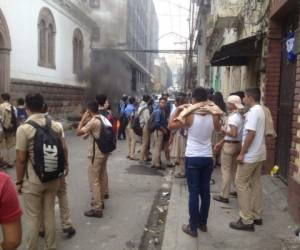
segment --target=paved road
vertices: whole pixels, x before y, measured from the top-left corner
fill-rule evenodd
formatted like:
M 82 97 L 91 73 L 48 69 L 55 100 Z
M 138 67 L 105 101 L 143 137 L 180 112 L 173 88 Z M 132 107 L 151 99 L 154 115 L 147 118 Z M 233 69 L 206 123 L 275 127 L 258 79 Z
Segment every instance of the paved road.
M 64 239 L 60 232 L 60 227 L 58 226 L 57 243 L 58 249 L 69 250 L 112 250 L 137 249 L 140 242 L 143 231 L 148 218 L 155 195 L 162 185 L 163 179 L 161 173 L 143 166 L 139 166 L 138 162 L 133 162 L 126 159 L 127 148 L 125 142 L 121 142 L 118 146 L 118 148 L 110 158 L 108 162 L 108 166 L 110 186 L 110 198 L 105 204 L 104 218 L 100 219 L 93 219 L 83 216 L 83 212 L 89 208 L 90 198 L 90 194 L 88 189 L 87 168 L 86 154 L 87 148 L 87 142 L 75 137 L 73 133 L 68 133 L 68 141 L 70 152 L 70 162 L 71 172 L 68 179 L 69 187 L 69 195 L 70 205 L 72 209 L 72 219 L 77 231 L 76 237 L 69 239 Z M 59 226 L 58 210 L 57 211 L 57 225 Z M 27 226 L 24 224 L 25 232 Z M 24 245 L 19 249 L 24 249 Z

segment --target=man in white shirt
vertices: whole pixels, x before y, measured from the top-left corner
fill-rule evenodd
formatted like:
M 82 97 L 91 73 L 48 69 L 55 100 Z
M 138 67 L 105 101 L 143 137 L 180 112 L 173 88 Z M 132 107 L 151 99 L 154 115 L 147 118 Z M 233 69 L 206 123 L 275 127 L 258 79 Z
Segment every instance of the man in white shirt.
M 244 107 L 239 96 L 235 95 L 230 95 L 227 100 L 227 109 L 230 113 L 226 123 L 226 126 L 222 127 L 222 131 L 225 137 L 223 140 L 216 144 L 214 149 L 218 152 L 222 147 L 221 160 L 222 186 L 220 195 L 216 195 L 212 198 L 219 202 L 225 203 L 229 203 L 230 190 L 232 182 L 235 178 L 237 166 L 237 162 L 236 159 L 240 152 L 241 148 L 242 135 L 243 123 L 243 118 L 240 112 Z M 235 195 L 236 198 L 236 192 Z
M 236 186 L 238 194 L 238 199 L 240 210 L 239 214 L 240 218 L 237 222 L 231 222 L 230 227 L 237 230 L 254 231 L 255 229 L 254 225 L 262 225 L 262 196 L 261 175 L 261 171 L 263 164 L 266 159 L 265 130 L 265 114 L 262 107 L 259 103 L 261 98 L 261 91 L 257 88 L 256 88 L 246 90 L 244 101 L 245 104 L 249 109 L 245 116 L 245 123 L 243 131 L 243 139 L 241 151 L 237 159 L 238 161 L 238 167 L 236 177 Z

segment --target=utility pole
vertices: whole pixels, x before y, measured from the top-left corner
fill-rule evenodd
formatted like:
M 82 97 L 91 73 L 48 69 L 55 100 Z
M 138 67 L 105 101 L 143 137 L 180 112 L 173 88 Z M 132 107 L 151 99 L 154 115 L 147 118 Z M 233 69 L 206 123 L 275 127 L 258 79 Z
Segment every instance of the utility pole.
M 191 59 L 190 61 L 191 56 L 192 40 L 192 35 L 193 25 L 192 27 L 193 19 L 192 11 L 193 9 L 193 0 L 190 0 L 189 15 L 189 20 L 188 18 L 189 26 L 189 40 L 190 46 L 189 51 L 187 47 L 186 49 L 186 53 L 185 68 L 185 77 L 184 90 L 186 93 L 189 87 L 190 89 L 190 83 L 191 63 Z
M 198 53 L 197 58 L 198 56 L 197 71 L 197 82 L 199 86 L 205 87 L 206 71 L 206 41 L 207 21 L 207 16 L 210 9 L 211 0 L 205 0 L 200 2 L 198 16 L 198 42 Z

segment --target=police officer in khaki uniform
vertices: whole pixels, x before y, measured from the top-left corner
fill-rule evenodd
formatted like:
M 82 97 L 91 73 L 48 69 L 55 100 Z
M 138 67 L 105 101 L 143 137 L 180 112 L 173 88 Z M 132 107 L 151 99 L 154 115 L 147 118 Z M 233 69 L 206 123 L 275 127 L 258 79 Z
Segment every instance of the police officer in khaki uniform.
M 56 245 L 55 214 L 54 208 L 55 202 L 55 198 L 60 184 L 61 178 L 56 179 L 45 183 L 42 183 L 35 172 L 30 159 L 33 159 L 34 147 L 34 137 L 36 129 L 30 125 L 25 123 L 18 128 L 16 138 L 17 160 L 17 181 L 18 191 L 23 194 L 25 211 L 27 215 L 27 225 L 28 233 L 26 250 L 38 250 L 38 242 L 39 230 L 41 222 L 41 218 L 43 213 L 45 228 L 45 250 L 56 249 Z M 46 121 L 45 116 L 42 112 L 44 101 L 43 96 L 39 94 L 28 94 L 25 99 L 27 111 L 29 116 L 27 121 L 31 120 L 44 127 Z M 62 127 L 56 122 L 52 121 L 52 128 L 58 135 L 62 136 Z M 68 170 L 66 165 L 66 171 Z
M 240 112 L 244 107 L 242 104 L 240 97 L 236 95 L 228 96 L 227 103 L 227 109 L 230 113 L 226 123 L 226 126 L 222 127 L 222 131 L 224 136 L 225 136 L 223 140 L 215 145 L 215 151 L 218 151 L 222 146 L 221 161 L 222 186 L 220 195 L 216 195 L 212 198 L 219 202 L 225 203 L 229 203 L 229 197 L 230 193 L 231 185 L 235 178 L 237 166 L 237 157 L 240 152 L 241 148 L 242 135 L 243 123 L 244 123 L 243 118 Z M 230 195 L 236 196 L 235 192 Z
M 12 168 L 15 164 L 15 158 L 16 158 L 15 154 L 16 134 L 17 124 L 16 115 L 16 111 L 14 106 L 10 104 L 10 96 L 8 93 L 5 93 L 1 94 L 1 99 L 2 103 L 0 105 L 0 118 L 1 124 L 3 128 L 3 134 L 2 136 L 0 145 L 1 149 L 1 156 L 3 159 L 7 167 Z M 13 117 L 15 122 L 13 125 L 12 120 Z
M 88 104 L 87 109 L 81 120 L 77 129 L 77 135 L 79 136 L 90 137 L 90 141 L 88 155 L 89 162 L 88 173 L 90 187 L 92 194 L 91 209 L 84 213 L 85 216 L 90 217 L 102 218 L 103 216 L 105 188 L 105 172 L 108 155 L 101 152 L 96 144 L 95 139 L 99 139 L 100 136 L 101 122 L 99 119 L 106 121 L 110 124 L 108 120 L 104 116 L 100 116 L 98 108 L 98 102 L 94 101 Z

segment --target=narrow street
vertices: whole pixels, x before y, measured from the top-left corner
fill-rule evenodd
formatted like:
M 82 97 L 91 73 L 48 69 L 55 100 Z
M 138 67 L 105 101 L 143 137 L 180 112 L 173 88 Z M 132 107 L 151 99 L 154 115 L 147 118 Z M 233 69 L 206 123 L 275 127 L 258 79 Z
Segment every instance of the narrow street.
M 105 203 L 104 217 L 102 219 L 88 218 L 82 214 L 89 208 L 90 196 L 88 187 L 87 168 L 86 154 L 87 148 L 87 142 L 74 136 L 73 132 L 69 132 L 67 138 L 69 147 L 70 165 L 70 176 L 68 177 L 69 189 L 69 200 L 72 213 L 72 217 L 73 223 L 77 231 L 76 235 L 71 239 L 64 239 L 62 236 L 59 221 L 59 215 L 58 206 L 56 206 L 57 228 L 57 249 L 72 250 L 78 249 L 83 250 L 109 250 L 137 249 L 140 243 L 144 230 L 156 193 L 160 189 L 163 182 L 163 174 L 148 167 L 140 166 L 138 161 L 130 161 L 126 159 L 127 146 L 124 140 L 119 143 L 117 149 L 110 158 L 108 162 L 110 197 Z M 27 237 L 23 237 L 23 243 L 20 249 L 25 249 L 24 241 Z M 15 176 L 14 169 L 8 172 Z M 26 236 L 26 223 L 23 227 Z

